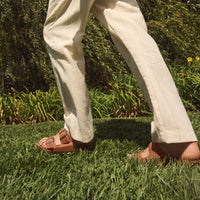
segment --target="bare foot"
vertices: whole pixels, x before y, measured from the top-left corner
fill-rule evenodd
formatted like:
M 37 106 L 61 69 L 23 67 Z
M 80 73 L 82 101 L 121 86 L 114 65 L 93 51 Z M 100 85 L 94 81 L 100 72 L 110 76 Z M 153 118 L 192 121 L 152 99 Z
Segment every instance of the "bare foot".
M 170 144 L 164 143 L 153 143 L 151 142 L 147 148 L 134 155 L 130 154 L 128 155 L 130 159 L 131 158 L 133 157 L 137 159 L 141 162 L 145 162 L 151 159 L 152 160 L 163 161 L 164 159 L 168 162 L 170 158 L 178 160 L 181 159 L 190 161 L 194 161 L 200 159 L 200 151 L 197 142 L 177 143 Z
M 172 144 L 162 143 L 158 143 L 159 146 L 162 151 L 167 154 L 174 158 L 178 159 L 191 160 L 195 160 L 200 159 L 200 151 L 198 146 L 198 142 L 188 142 L 184 143 L 176 143 Z

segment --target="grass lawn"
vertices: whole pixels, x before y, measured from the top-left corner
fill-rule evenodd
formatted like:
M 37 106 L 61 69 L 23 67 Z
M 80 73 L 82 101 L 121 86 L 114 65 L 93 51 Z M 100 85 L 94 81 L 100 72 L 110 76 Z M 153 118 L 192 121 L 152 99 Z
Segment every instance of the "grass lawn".
M 97 143 L 96 149 L 92 152 L 87 152 L 77 151 L 73 153 L 58 155 L 51 155 L 43 153 L 36 149 L 35 144 L 43 137 L 55 134 L 59 129 L 63 127 L 63 122 L 55 122 L 27 125 L 0 126 L 0 199 L 20 199 L 35 200 L 42 199 L 104 199 L 108 200 L 117 199 L 153 199 L 162 199 L 183 200 L 200 199 L 200 167 L 196 165 L 190 166 L 182 166 L 179 164 L 171 163 L 165 167 L 158 165 L 154 165 L 150 162 L 143 164 L 138 163 L 135 159 L 129 160 L 126 154 L 136 152 L 147 146 L 150 141 L 150 117 L 144 117 L 135 119 L 100 119 L 94 120 L 95 136 Z M 190 117 L 197 135 L 200 140 L 200 113 L 190 113 Z

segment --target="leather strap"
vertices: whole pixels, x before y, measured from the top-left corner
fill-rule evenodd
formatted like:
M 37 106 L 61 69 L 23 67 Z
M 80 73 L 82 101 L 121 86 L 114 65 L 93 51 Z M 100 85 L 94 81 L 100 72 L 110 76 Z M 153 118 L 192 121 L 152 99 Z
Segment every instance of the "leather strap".
M 54 143 L 56 146 L 61 144 L 60 137 L 59 133 L 58 135 L 57 133 L 54 137 L 53 135 L 54 139 Z

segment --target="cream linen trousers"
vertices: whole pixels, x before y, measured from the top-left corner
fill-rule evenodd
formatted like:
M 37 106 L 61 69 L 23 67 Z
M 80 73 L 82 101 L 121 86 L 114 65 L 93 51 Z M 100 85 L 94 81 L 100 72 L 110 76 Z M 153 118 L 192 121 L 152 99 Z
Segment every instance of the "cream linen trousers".
M 94 15 L 109 31 L 113 41 L 125 59 L 132 72 L 135 76 L 142 91 L 153 113 L 153 121 L 151 124 L 151 131 L 152 141 L 158 143 L 179 143 L 193 141 L 197 141 L 194 131 L 179 96 L 175 85 L 167 67 L 155 42 L 147 32 L 147 28 L 142 14 L 136 1 L 134 0 L 50 0 L 44 30 L 44 37 L 50 57 L 64 108 L 64 112 L 65 128 L 69 130 L 73 139 L 83 142 L 88 142 L 94 137 L 93 128 L 93 123 L 88 92 L 85 82 L 85 64 L 81 44 L 84 33 L 89 12 L 91 11 Z

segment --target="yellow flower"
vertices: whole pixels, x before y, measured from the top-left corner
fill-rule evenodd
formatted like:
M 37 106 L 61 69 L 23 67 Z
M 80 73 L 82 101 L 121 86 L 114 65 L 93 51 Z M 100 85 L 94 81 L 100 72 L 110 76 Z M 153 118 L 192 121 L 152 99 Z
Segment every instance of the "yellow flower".
M 200 59 L 197 55 L 195 58 L 198 62 Z
M 192 62 L 193 60 L 193 58 L 192 57 L 188 57 L 187 60 L 188 62 Z

